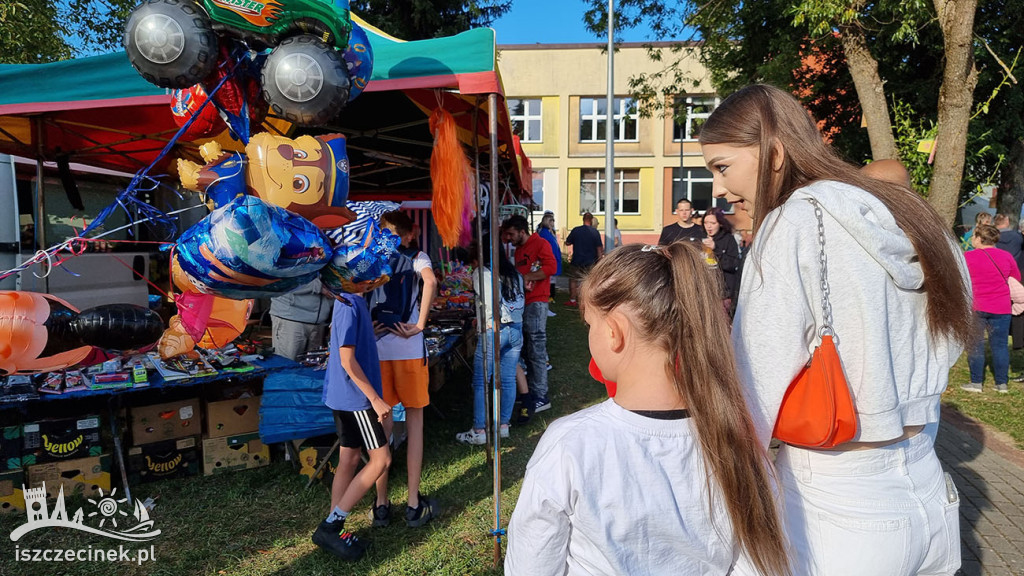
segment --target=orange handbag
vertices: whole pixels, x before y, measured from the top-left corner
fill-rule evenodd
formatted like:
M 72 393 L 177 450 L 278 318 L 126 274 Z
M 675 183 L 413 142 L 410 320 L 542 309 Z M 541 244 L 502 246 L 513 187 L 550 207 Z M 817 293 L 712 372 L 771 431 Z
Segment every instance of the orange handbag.
M 830 448 L 849 441 L 857 434 L 857 418 L 849 388 L 833 338 L 831 308 L 828 298 L 827 265 L 824 247 L 824 230 L 821 208 L 815 200 L 811 199 L 818 221 L 821 273 L 823 325 L 819 331 L 821 342 L 815 349 L 810 360 L 790 384 L 783 398 L 773 433 L 774 437 L 787 444 L 811 448 Z

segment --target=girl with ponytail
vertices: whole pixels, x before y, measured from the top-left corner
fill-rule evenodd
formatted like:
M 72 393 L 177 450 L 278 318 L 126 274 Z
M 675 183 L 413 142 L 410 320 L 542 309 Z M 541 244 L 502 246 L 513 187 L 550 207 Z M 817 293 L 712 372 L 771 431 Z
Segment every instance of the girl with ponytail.
M 758 573 L 770 576 L 791 574 L 766 449 L 760 445 L 742 396 L 729 340 L 729 319 L 721 307 L 719 281 L 698 250 L 684 242 L 665 246 L 625 245 L 598 261 L 581 288 L 581 308 L 589 329 L 589 347 L 597 367 L 613 398 L 551 423 L 530 460 L 518 502 L 511 519 L 505 570 L 508 575 L 583 574 L 661 574 L 686 575 Z

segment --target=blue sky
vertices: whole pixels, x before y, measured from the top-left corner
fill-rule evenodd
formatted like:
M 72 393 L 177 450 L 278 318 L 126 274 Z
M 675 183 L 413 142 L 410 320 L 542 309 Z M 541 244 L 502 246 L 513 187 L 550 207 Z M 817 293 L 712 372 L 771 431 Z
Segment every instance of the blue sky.
M 583 0 L 513 0 L 511 10 L 490 26 L 496 30 L 496 40 L 498 44 L 606 42 L 606 37 L 597 37 L 585 29 L 583 18 L 586 6 Z M 647 40 L 642 30 L 627 30 L 620 35 L 616 32 L 616 41 L 642 42 Z

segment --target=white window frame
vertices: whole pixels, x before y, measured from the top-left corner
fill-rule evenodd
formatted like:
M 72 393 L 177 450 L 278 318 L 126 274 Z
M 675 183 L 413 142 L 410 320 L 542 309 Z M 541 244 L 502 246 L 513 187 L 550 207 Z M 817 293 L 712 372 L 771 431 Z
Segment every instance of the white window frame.
M 682 124 L 673 121 L 673 142 L 694 141 L 697 139 L 693 134 L 693 119 L 702 119 L 706 120 L 719 105 L 721 101 L 720 97 L 702 96 L 689 96 L 684 99 L 680 97 L 677 101 L 677 110 L 685 107 L 685 119 Z M 713 104 L 711 111 L 704 113 L 695 113 L 692 111 L 694 104 L 709 104 Z M 682 127 L 683 131 L 683 138 L 677 138 L 675 134 L 676 126 Z
M 627 113 L 631 106 L 635 108 L 633 98 L 615 97 L 612 104 L 618 106 L 613 116 L 613 121 L 615 125 L 615 142 L 639 142 L 639 130 L 637 113 Z M 592 137 L 597 135 L 599 124 L 606 122 L 608 116 L 603 113 L 598 113 L 598 102 L 607 100 L 605 98 L 580 97 L 580 126 L 589 121 L 591 127 L 590 133 Z M 635 137 L 630 139 L 625 138 L 626 126 L 629 121 L 635 125 Z M 605 139 L 584 139 L 580 137 L 580 143 L 596 143 L 605 142 Z M 590 110 L 585 110 L 588 103 Z
M 676 206 L 682 198 L 675 198 L 674 192 L 678 183 L 684 183 L 683 176 L 691 171 L 702 170 L 707 171 L 707 168 L 697 167 L 682 167 L 680 168 L 673 168 L 672 183 L 670 194 L 672 194 L 673 205 L 671 207 L 672 214 L 676 214 Z M 710 173 L 706 178 L 686 178 L 684 187 L 686 200 L 693 202 L 692 183 L 713 183 L 713 177 Z M 719 199 L 712 197 L 711 203 L 712 207 L 720 207 L 727 214 L 734 214 L 734 209 L 732 204 L 726 204 L 724 207 L 718 206 Z
M 526 143 L 540 143 L 543 141 L 542 102 L 541 98 L 508 98 L 509 107 L 510 121 L 513 123 L 518 121 L 522 123 L 523 127 L 523 131 L 521 142 Z M 518 101 L 524 104 L 524 115 L 512 114 L 511 101 Z M 532 134 L 530 127 L 530 121 L 534 120 L 538 122 L 538 130 L 536 135 Z M 537 114 L 531 114 L 531 103 L 536 103 Z
M 626 212 L 618 209 L 614 210 L 616 215 L 641 215 L 640 180 L 640 169 L 620 169 L 615 171 L 616 195 L 616 206 L 621 209 L 624 205 L 624 183 L 634 181 L 637 185 L 637 212 Z M 603 184 L 606 170 L 602 169 L 582 169 L 580 173 L 580 215 L 587 211 L 582 204 L 582 191 L 585 184 L 593 184 L 596 191 L 596 212 L 590 212 L 598 216 L 605 213 L 605 209 L 602 205 L 604 200 Z M 596 178 L 587 178 L 587 172 L 596 172 Z M 625 178 L 626 172 L 635 173 L 635 178 Z

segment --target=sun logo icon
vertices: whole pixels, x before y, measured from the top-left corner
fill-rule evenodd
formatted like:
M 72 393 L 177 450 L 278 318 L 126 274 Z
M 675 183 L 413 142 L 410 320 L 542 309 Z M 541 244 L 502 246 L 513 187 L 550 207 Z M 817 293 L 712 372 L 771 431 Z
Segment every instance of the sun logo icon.
M 102 488 L 99 488 L 100 498 L 98 501 L 91 499 L 87 501 L 97 507 L 98 511 L 91 512 L 87 515 L 91 518 L 98 515 L 102 516 L 99 523 L 99 527 L 103 528 L 106 521 L 110 520 L 114 529 L 118 526 L 116 518 L 118 514 L 127 517 L 127 513 L 119 509 L 119 504 L 125 503 L 129 500 L 126 497 L 119 500 L 115 499 L 116 492 L 117 488 L 115 486 L 109 495 L 104 496 Z

